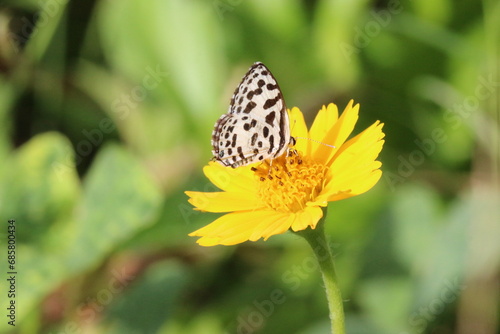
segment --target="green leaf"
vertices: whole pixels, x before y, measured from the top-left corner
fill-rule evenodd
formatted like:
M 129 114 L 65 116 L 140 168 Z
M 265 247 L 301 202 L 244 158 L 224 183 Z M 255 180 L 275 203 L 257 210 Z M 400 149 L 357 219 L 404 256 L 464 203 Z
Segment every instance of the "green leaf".
M 40 1 L 38 4 L 37 13 L 26 17 L 29 19 L 23 22 L 23 27 L 20 38 L 26 41 L 28 41 L 25 52 L 30 55 L 35 60 L 40 61 L 49 48 L 52 41 L 57 33 L 57 29 L 61 27 L 65 13 L 66 2 L 62 1 Z M 64 62 L 59 54 L 55 59 L 56 53 L 52 53 L 50 58 L 49 56 L 47 60 L 60 68 Z M 65 48 L 60 44 L 64 43 L 62 39 L 58 39 L 57 44 L 61 49 Z M 36 24 L 32 25 L 30 22 L 36 20 Z
M 186 284 L 186 271 L 180 264 L 170 261 L 163 261 L 156 264 L 148 269 L 144 275 L 129 289 L 112 304 L 106 320 L 113 325 L 105 331 L 108 333 L 135 333 L 139 332 L 148 333 L 157 333 L 160 327 L 175 314 L 176 306 L 182 291 Z M 147 307 L 143 304 L 147 300 Z
M 69 267 L 76 270 L 95 265 L 110 251 L 121 243 L 153 223 L 162 200 L 162 195 L 145 169 L 135 158 L 118 145 L 110 145 L 100 152 L 84 182 L 83 197 L 81 204 L 75 211 L 75 225 L 67 231 L 69 240 L 68 250 L 63 256 Z
M 36 242 L 40 240 L 45 232 L 56 222 L 67 218 L 79 197 L 79 183 L 77 174 L 74 166 L 71 145 L 66 138 L 55 132 L 49 132 L 35 137 L 25 144 L 11 157 L 7 168 L 1 177 L 0 198 L 0 211 L 3 217 L 10 217 L 16 220 L 19 227 L 17 231 L 17 242 Z
M 430 189 L 417 185 L 409 185 L 400 187 L 393 206 L 394 226 L 394 239 L 395 255 L 403 265 L 413 270 L 421 270 L 425 265 L 428 260 L 429 255 L 429 245 L 433 243 L 438 228 L 437 224 L 439 209 L 438 205 L 439 201 L 437 194 Z
M 398 333 L 401 329 L 407 327 L 407 316 L 411 303 L 411 281 L 403 277 L 385 277 L 365 281 L 359 286 L 357 295 L 362 308 L 364 308 L 371 322 L 379 328 L 381 333 Z
M 60 262 L 54 254 L 44 254 L 42 250 L 49 235 L 54 234 L 56 239 L 61 236 L 55 226 L 68 222 L 72 214 L 73 207 L 80 197 L 80 190 L 78 178 L 73 161 L 73 154 L 70 143 L 60 134 L 50 132 L 36 136 L 8 158 L 9 163 L 0 175 L 0 215 L 6 219 L 16 219 L 16 263 L 14 271 L 18 273 L 16 279 L 17 322 L 21 321 L 34 304 L 38 302 L 44 293 L 61 281 L 57 274 L 66 272 L 64 264 Z M 7 230 L 3 219 L 0 223 L 2 233 Z M 0 331 L 4 330 L 8 323 L 0 322 Z M 8 300 L 4 297 L 1 304 L 2 309 Z M 60 249 L 54 252 L 59 254 Z M 62 243 L 60 238 L 57 243 Z
M 201 122 L 211 120 L 211 115 L 201 112 L 205 110 L 214 110 L 219 103 L 220 92 L 222 87 L 222 62 L 224 58 L 220 31 L 217 25 L 217 13 L 212 10 L 212 3 L 194 2 L 178 0 L 170 1 L 151 1 L 147 3 L 127 0 L 122 1 L 103 3 L 98 20 L 103 40 L 104 51 L 121 72 L 142 83 L 149 72 L 158 70 L 167 73 L 160 83 L 159 88 L 147 92 L 166 104 L 176 103 L 175 108 L 182 108 L 184 112 L 192 113 L 192 117 Z M 176 109 L 166 108 L 169 115 Z
M 404 265 L 415 274 L 418 288 L 415 294 L 416 304 L 427 304 L 441 294 L 448 286 L 453 285 L 455 290 L 460 288 L 460 281 L 464 273 L 463 263 L 465 262 L 467 246 L 467 230 L 471 215 L 471 205 L 469 201 L 460 199 L 451 204 L 445 215 L 441 211 L 440 200 L 435 192 L 428 188 L 414 185 L 402 187 L 395 204 L 395 253 Z
M 80 204 L 74 208 L 65 218 L 51 224 L 51 228 L 42 237 L 40 246 L 27 246 L 18 252 L 24 255 L 19 265 L 19 289 L 18 304 L 24 306 L 19 309 L 18 320 L 22 319 L 44 296 L 70 277 L 91 269 L 98 265 L 112 251 L 134 235 L 154 222 L 162 199 L 161 194 L 145 169 L 132 155 L 119 146 L 111 145 L 104 148 L 97 156 L 95 162 L 85 180 Z M 50 162 L 56 161 L 49 151 L 30 149 L 31 154 L 23 154 L 27 161 L 36 166 L 35 161 L 46 168 L 52 168 Z M 48 185 L 56 179 L 36 174 L 36 178 L 40 179 L 41 185 L 35 183 L 33 191 L 45 193 Z M 25 227 L 19 222 L 19 231 Z M 58 201 L 64 204 L 64 198 Z M 35 143 L 42 140 L 38 138 Z

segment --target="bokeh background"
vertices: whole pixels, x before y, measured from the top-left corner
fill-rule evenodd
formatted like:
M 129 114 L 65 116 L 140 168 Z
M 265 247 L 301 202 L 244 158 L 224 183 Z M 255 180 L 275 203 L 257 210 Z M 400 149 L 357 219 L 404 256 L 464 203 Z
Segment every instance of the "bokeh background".
M 186 234 L 214 220 L 218 215 L 192 211 L 185 190 L 216 191 L 201 172 L 211 155 L 210 138 L 214 122 L 226 111 L 233 91 L 252 62 L 262 61 L 270 68 L 281 85 L 288 107 L 299 106 L 310 123 L 320 106 L 334 101 L 342 110 L 351 98 L 362 106 L 355 134 L 379 119 L 385 123 L 386 143 L 380 158 L 384 175 L 374 188 L 362 196 L 330 204 L 326 229 L 336 257 L 337 270 L 344 297 L 348 334 L 392 334 L 437 333 L 498 334 L 500 241 L 499 214 L 499 75 L 500 3 L 495 0 L 392 0 L 388 1 L 298 0 L 150 0 L 14 0 L 0 3 L 0 197 L 1 311 L 0 333 L 245 333 L 329 333 L 328 312 L 320 275 L 307 243 L 290 233 L 232 247 L 200 247 Z M 15 327 L 7 325 L 7 219 L 17 220 L 17 310 Z

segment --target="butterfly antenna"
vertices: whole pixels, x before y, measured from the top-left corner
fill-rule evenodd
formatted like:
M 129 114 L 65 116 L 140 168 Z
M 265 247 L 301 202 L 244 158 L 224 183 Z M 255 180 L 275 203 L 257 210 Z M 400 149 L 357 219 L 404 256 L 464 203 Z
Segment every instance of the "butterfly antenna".
M 334 145 L 324 144 L 326 143 L 320 142 L 320 141 L 305 137 L 294 137 L 293 136 L 294 140 L 299 139 L 304 139 L 312 141 L 319 144 L 327 146 L 327 147 L 336 148 Z M 292 132 L 296 122 L 296 120 L 295 119 L 291 127 L 291 132 Z
M 296 139 L 302 139 L 309 140 L 322 145 L 333 148 L 336 148 L 336 146 L 324 143 L 317 140 L 305 137 L 293 137 Z

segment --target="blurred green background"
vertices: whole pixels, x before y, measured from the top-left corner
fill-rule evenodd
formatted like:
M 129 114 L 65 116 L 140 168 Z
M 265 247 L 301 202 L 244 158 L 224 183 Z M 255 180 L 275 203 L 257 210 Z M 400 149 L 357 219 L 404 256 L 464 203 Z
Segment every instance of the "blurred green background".
M 232 247 L 201 248 L 186 234 L 214 220 L 218 215 L 192 211 L 184 190 L 214 191 L 201 169 L 211 157 L 210 137 L 214 122 L 226 111 L 232 92 L 252 62 L 262 61 L 275 73 L 289 107 L 300 107 L 310 123 L 322 104 L 335 103 L 342 110 L 351 98 L 362 105 L 356 134 L 378 119 L 385 123 L 386 143 L 380 158 L 384 175 L 375 188 L 364 195 L 330 204 L 326 228 L 336 256 L 337 270 L 344 298 L 348 333 L 371 334 L 455 333 L 499 334 L 500 221 L 499 214 L 499 89 L 500 2 L 496 1 L 408 0 L 373 1 L 359 0 L 275 1 L 253 0 L 116 0 L 16 0 L 0 4 L 0 197 L 1 311 L 0 333 L 298 333 L 329 333 L 328 311 L 319 271 L 305 242 L 290 233 Z M 17 225 L 17 265 L 16 327 L 7 324 L 7 220 L 14 218 Z

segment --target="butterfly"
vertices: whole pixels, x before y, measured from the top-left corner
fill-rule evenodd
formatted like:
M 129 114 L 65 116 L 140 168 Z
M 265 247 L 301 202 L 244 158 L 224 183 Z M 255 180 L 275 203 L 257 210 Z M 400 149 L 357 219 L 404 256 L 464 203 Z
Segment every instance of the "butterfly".
M 256 62 L 250 68 L 236 89 L 231 99 L 228 112 L 220 117 L 215 124 L 212 134 L 213 159 L 223 165 L 234 168 L 269 159 L 274 159 L 285 153 L 290 145 L 296 143 L 290 132 L 290 122 L 281 90 L 276 80 L 267 67 L 262 62 Z

